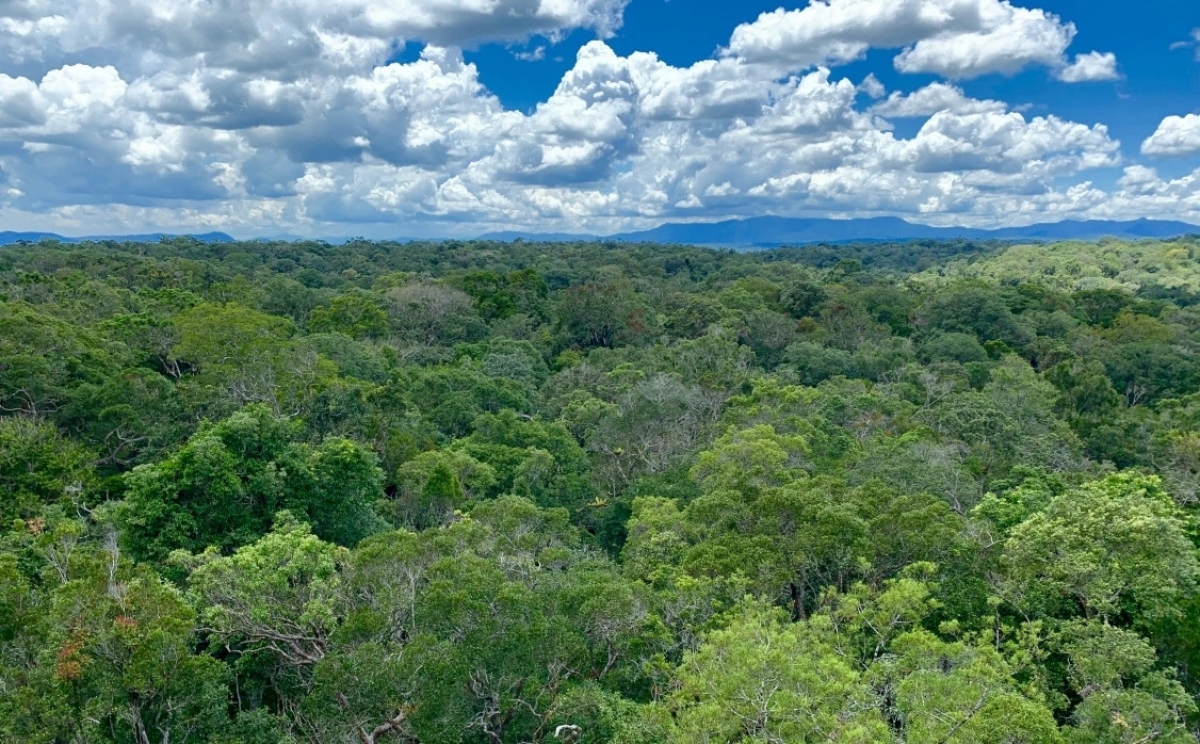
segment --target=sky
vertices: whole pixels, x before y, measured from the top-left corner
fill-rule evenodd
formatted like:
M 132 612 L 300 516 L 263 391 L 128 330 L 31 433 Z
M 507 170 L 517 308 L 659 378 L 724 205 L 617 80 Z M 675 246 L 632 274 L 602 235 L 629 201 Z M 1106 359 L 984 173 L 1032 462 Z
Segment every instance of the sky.
M 767 215 L 847 218 L 891 215 L 926 224 L 995 227 L 1074 219 L 1174 219 L 1200 224 L 1200 2 L 1186 0 L 800 0 L 435 0 L 0 0 L 0 230 L 47 230 L 70 235 L 221 230 L 239 236 L 469 237 L 500 230 L 607 234 L 676 222 L 711 221 Z

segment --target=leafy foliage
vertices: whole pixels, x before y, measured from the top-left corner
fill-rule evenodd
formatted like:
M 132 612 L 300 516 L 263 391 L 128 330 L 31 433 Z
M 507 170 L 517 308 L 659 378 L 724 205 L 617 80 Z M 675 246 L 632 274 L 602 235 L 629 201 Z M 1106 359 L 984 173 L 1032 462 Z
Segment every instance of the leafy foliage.
M 10 245 L 0 258 L 0 743 L 483 744 L 750 742 L 1114 744 L 1195 742 L 1200 731 L 1200 323 L 1197 243 L 1186 240 L 1019 245 L 955 242 L 815 246 L 751 253 L 641 244 L 271 242 L 213 245 L 191 242 Z

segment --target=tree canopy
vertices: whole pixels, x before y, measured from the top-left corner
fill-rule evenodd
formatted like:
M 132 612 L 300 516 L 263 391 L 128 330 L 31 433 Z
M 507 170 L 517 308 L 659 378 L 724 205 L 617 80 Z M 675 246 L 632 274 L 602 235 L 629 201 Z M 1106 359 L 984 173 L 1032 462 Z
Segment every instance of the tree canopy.
M 294 241 L 37 244 L 0 248 L 0 744 L 632 744 L 841 742 L 845 744 L 1180 744 L 1200 739 L 1200 242 L 1182 240 L 1018 245 L 953 241 L 810 246 L 742 253 L 684 246 L 617 243 Z

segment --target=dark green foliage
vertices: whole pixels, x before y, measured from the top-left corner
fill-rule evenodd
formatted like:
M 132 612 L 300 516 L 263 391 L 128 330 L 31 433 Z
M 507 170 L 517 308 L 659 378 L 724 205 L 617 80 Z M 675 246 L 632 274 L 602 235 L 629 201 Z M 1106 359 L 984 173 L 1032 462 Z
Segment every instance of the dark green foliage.
M 1020 346 L 1032 339 L 1029 330 L 1021 326 L 998 291 L 985 285 L 974 283 L 964 283 L 945 287 L 929 298 L 919 312 L 919 325 L 926 334 L 941 333 L 962 333 L 974 335 L 981 343 L 995 340 L 1002 341 L 1010 346 Z
M 519 313 L 544 322 L 547 318 L 548 287 L 545 281 L 535 270 L 525 269 L 504 275 L 489 271 L 479 271 L 466 274 L 455 283 L 474 299 L 477 311 L 487 321 L 502 320 Z
M 265 533 L 276 512 L 286 508 L 312 524 L 319 535 L 331 541 L 353 545 L 378 526 L 371 507 L 381 494 L 382 476 L 373 453 L 348 440 L 330 439 L 316 446 L 296 442 L 298 425 L 273 415 L 263 406 L 251 406 L 220 423 L 203 427 L 183 448 L 161 463 L 137 467 L 127 475 L 127 499 L 119 506 L 118 519 L 132 552 L 140 558 L 161 561 L 174 549 L 200 551 L 212 545 L 224 551 L 250 542 Z
M 559 327 L 568 344 L 585 349 L 598 347 L 611 348 L 634 341 L 646 334 L 648 330 L 646 313 L 627 284 L 620 282 L 607 283 L 589 282 L 582 285 L 565 289 L 558 309 Z
M 782 307 L 795 318 L 802 318 L 816 315 L 818 310 L 828 297 L 828 292 L 822 285 L 806 280 L 800 280 L 788 286 L 783 290 L 780 300 Z

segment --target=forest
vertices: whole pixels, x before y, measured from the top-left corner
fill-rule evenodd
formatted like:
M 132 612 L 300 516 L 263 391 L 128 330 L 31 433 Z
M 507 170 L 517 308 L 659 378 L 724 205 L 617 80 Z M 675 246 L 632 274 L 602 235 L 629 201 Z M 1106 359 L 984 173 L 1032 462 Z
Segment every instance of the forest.
M 1180 744 L 1200 735 L 1200 236 L 1166 240 L 1018 244 L 930 241 L 801 247 L 755 252 L 616 242 L 201 242 L 191 239 L 20 244 L 0 248 L 0 743 L 30 744 Z

